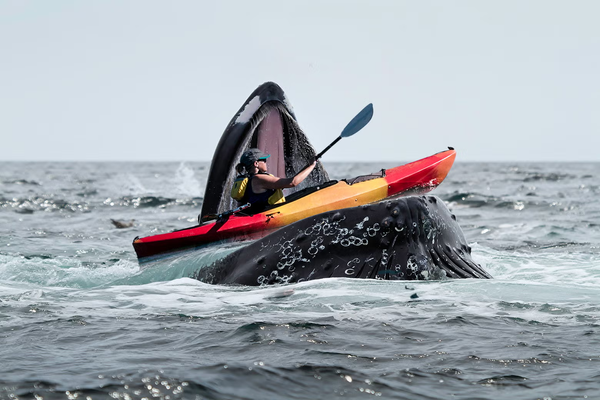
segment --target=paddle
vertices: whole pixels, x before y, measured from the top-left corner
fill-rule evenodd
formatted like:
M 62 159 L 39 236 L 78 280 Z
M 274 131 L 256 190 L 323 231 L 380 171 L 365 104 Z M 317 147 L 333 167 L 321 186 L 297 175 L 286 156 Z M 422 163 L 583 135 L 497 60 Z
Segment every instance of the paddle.
M 359 131 L 365 126 L 369 123 L 373 115 L 373 106 L 371 102 L 359 112 L 347 125 L 339 136 L 321 152 L 315 156 L 315 161 L 322 157 L 326 152 L 344 137 L 349 137 L 353 135 Z M 299 171 L 302 171 L 312 165 L 312 163 L 307 165 Z

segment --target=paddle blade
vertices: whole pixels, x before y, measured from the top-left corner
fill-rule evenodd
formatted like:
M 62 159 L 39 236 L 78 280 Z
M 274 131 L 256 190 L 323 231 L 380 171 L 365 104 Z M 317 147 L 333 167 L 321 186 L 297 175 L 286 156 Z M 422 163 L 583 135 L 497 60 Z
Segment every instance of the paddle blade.
M 371 119 L 373 115 L 373 105 L 374 104 L 370 103 L 351 120 L 341 133 L 340 137 L 347 137 L 351 136 L 356 133 L 364 127 Z

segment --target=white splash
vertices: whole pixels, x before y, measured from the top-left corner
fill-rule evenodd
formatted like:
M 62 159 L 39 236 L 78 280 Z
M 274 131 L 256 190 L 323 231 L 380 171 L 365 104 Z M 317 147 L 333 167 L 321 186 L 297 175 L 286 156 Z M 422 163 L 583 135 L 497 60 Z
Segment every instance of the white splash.
M 155 192 L 151 188 L 147 188 L 141 181 L 137 176 L 132 173 L 123 173 L 116 176 L 114 181 L 111 183 L 112 187 L 122 193 L 128 193 L 131 195 L 144 195 Z
M 176 172 L 176 178 L 179 183 L 178 185 L 178 189 L 181 194 L 194 197 L 198 197 L 202 196 L 202 188 L 200 183 L 195 176 L 194 170 L 185 164 L 185 162 L 181 162 Z

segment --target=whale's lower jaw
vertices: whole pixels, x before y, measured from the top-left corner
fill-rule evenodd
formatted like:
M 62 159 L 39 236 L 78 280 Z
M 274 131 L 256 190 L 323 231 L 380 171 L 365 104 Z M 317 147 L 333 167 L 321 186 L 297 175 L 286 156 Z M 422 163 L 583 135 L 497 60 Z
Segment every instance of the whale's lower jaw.
M 440 199 L 434 196 L 415 196 L 380 202 L 365 206 L 328 212 L 302 220 L 281 229 L 233 253 L 211 265 L 198 270 L 193 277 L 207 283 L 224 284 L 258 285 L 299 282 L 316 279 L 335 277 L 393 280 L 424 280 L 454 278 L 492 278 L 489 274 L 471 259 L 471 251 L 455 218 Z

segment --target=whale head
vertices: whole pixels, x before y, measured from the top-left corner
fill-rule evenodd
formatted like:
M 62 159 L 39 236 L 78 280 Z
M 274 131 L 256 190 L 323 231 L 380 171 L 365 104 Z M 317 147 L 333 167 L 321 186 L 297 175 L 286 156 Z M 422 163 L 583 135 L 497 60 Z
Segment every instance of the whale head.
M 280 86 L 272 82 L 266 82 L 258 87 L 247 99 L 228 124 L 215 150 L 209 172 L 204 198 L 201 215 L 216 214 L 235 208 L 238 204 L 228 195 L 236 175 L 235 167 L 243 153 L 251 147 L 255 147 L 270 155 L 268 167 L 269 173 L 279 177 L 294 176 L 300 169 L 313 160 L 316 153 L 306 136 L 298 124 L 291 104 Z M 317 185 L 330 180 L 320 161 L 312 174 L 300 185 L 292 189 L 288 189 L 286 195 L 310 186 Z

